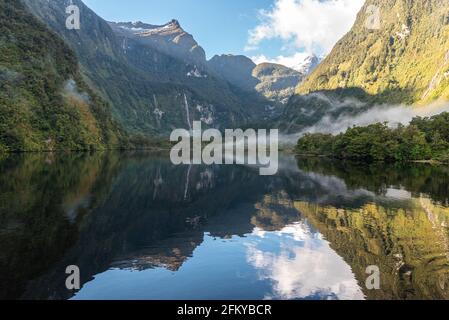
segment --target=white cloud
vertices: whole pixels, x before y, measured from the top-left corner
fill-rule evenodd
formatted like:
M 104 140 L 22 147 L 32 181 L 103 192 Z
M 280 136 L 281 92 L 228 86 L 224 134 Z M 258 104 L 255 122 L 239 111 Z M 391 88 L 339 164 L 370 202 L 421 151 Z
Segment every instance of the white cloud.
M 314 296 L 344 300 L 361 300 L 365 298 L 350 267 L 330 246 L 328 242 L 324 240 L 320 234 L 314 232 L 309 225 L 304 222 L 300 222 L 288 226 L 277 232 L 270 233 L 270 237 L 275 237 L 276 241 L 280 246 L 280 251 L 262 250 L 258 248 L 258 242 L 266 236 L 257 228 L 253 234 L 253 242 L 247 246 L 247 261 L 258 270 L 258 275 L 261 280 L 270 280 L 273 284 L 273 291 L 264 298 L 267 299 L 301 299 Z
M 306 59 L 310 57 L 310 55 L 304 52 L 298 52 L 291 56 L 285 56 L 281 55 L 275 58 L 269 58 L 264 55 L 259 55 L 251 57 L 252 60 L 257 64 L 264 63 L 266 62 L 280 64 L 296 70 L 301 71 L 301 66 L 303 66 Z
M 286 47 L 302 49 L 310 53 L 315 53 L 319 55 L 328 53 L 334 45 L 345 33 L 349 31 L 355 21 L 358 12 L 366 0 L 275 0 L 275 4 L 270 10 L 260 10 L 260 24 L 249 32 L 249 37 L 246 49 L 250 51 L 255 49 L 262 41 L 272 39 L 280 39 L 284 41 Z

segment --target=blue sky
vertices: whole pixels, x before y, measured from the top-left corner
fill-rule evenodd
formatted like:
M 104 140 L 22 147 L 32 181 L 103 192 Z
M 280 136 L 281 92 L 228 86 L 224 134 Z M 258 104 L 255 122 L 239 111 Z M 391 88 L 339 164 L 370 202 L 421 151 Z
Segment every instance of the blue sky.
M 303 51 L 320 55 L 328 53 L 332 46 L 351 26 L 359 9 L 364 0 L 131 0 L 83 0 L 87 5 L 103 18 L 110 21 L 141 21 L 152 24 L 163 24 L 173 19 L 179 20 L 183 28 L 194 36 L 197 41 L 205 50 L 209 59 L 216 54 L 244 54 L 255 59 L 282 63 L 287 65 L 296 63 L 297 58 L 301 59 Z
M 153 24 L 163 24 L 174 18 L 180 21 L 183 28 L 194 36 L 207 52 L 208 57 L 218 54 L 226 53 L 243 54 L 248 36 L 248 31 L 258 25 L 257 13 L 259 9 L 267 8 L 272 4 L 273 0 L 131 0 L 83 0 L 88 6 L 105 19 L 115 21 L 141 21 Z M 276 53 L 278 49 L 274 48 L 270 52 Z

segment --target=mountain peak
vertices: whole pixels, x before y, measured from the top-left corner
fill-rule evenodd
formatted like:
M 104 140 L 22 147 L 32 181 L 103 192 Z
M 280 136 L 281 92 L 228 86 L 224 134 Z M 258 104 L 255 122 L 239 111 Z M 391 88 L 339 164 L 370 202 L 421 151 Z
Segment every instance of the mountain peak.
M 206 64 L 206 55 L 203 49 L 195 40 L 191 34 L 183 30 L 178 20 L 174 19 L 162 25 L 153 25 L 140 22 L 131 22 L 109 23 L 113 30 L 122 36 L 134 39 L 159 51 L 167 54 L 188 63 L 194 64 L 198 66 L 202 66 Z
M 178 28 L 181 28 L 181 26 L 178 20 L 174 19 L 173 19 L 166 25 L 172 25 Z
M 315 54 L 311 54 L 311 55 L 305 57 L 304 60 L 299 62 L 295 65 L 291 67 L 293 69 L 299 72 L 304 75 L 307 75 L 311 73 L 319 64 L 321 60 L 321 59 L 316 56 Z
M 252 70 L 256 65 L 251 59 L 246 56 L 242 55 L 224 54 L 220 54 L 222 55 L 215 55 L 209 62 L 213 64 L 219 63 L 220 64 L 231 64 L 235 66 L 238 65 L 241 67 L 249 68 Z
M 173 19 L 168 22 L 162 25 L 154 25 L 142 22 L 143 21 L 125 22 L 110 22 L 109 24 L 113 27 L 117 27 L 125 31 L 132 32 L 136 35 L 144 35 L 142 36 L 156 34 L 166 35 L 164 34 L 186 33 L 182 28 L 178 20 Z
M 258 82 L 257 79 L 252 76 L 252 71 L 256 66 L 254 62 L 249 58 L 242 55 L 223 54 L 221 55 L 216 55 L 208 61 L 208 66 L 211 71 L 216 75 L 217 75 L 231 83 L 246 91 L 253 91 Z

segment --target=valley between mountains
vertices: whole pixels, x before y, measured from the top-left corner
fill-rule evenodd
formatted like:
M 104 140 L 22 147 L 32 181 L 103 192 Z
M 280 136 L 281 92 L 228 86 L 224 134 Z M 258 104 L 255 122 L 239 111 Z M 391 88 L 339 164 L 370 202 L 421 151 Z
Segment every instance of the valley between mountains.
M 177 128 L 190 129 L 193 121 L 201 121 L 205 127 L 221 129 L 254 127 L 276 128 L 297 138 L 318 124 L 356 118 L 373 110 L 386 110 L 400 106 L 408 110 L 438 108 L 445 112 L 445 102 L 449 97 L 449 4 L 445 1 L 367 0 L 352 28 L 323 60 L 311 55 L 295 70 L 278 64 L 264 63 L 257 65 L 248 57 L 228 54 L 217 55 L 208 60 L 205 51 L 176 19 L 162 25 L 153 25 L 149 22 L 110 22 L 104 20 L 79 0 L 70 1 L 80 8 L 81 30 L 69 30 L 65 27 L 67 0 L 1 0 L 0 49 L 0 147 L 1 151 L 85 150 L 116 148 L 131 148 L 154 145 L 167 138 L 171 131 Z M 378 5 L 382 14 L 382 24 L 379 30 L 368 29 L 365 25 L 367 8 Z
M 295 4 L 299 11 L 287 10 L 292 21 L 307 3 L 349 6 L 354 23 L 326 54 L 310 54 L 297 64 L 256 63 L 262 55 L 251 58 L 226 52 L 211 56 L 204 48 L 211 43 L 188 28 L 200 26 L 224 43 L 217 25 L 198 18 L 189 26 L 185 15 L 171 17 L 173 4 L 188 3 L 186 14 L 205 14 L 186 1 L 140 2 L 143 7 L 133 7 L 137 1 L 103 1 L 103 6 L 113 5 L 119 16 L 135 17 L 135 10 L 170 8 L 167 23 L 108 21 L 85 5 L 89 0 L 0 0 L 0 299 L 41 300 L 236 300 L 269 302 L 275 300 L 449 300 L 449 0 L 365 0 L 352 7 L 353 0 L 283 0 Z M 226 129 L 280 129 L 269 136 L 270 147 L 244 150 L 228 142 Z M 69 29 L 66 25 L 68 5 L 79 7 L 80 29 Z M 186 129 L 178 136 L 191 145 L 171 148 L 169 136 L 175 129 Z M 203 131 L 216 128 L 214 144 L 188 130 Z M 243 1 L 223 1 L 230 16 Z M 248 25 L 236 30 L 224 24 L 234 45 L 235 30 L 248 31 Z M 368 23 L 373 12 L 379 12 L 379 26 Z M 216 1 L 211 1 L 215 15 L 222 15 Z M 259 4 L 250 7 L 256 13 Z M 277 38 L 265 41 L 277 44 Z M 262 44 L 260 50 L 270 56 Z M 294 57 L 304 56 L 301 50 Z M 183 134 L 192 133 L 189 140 Z

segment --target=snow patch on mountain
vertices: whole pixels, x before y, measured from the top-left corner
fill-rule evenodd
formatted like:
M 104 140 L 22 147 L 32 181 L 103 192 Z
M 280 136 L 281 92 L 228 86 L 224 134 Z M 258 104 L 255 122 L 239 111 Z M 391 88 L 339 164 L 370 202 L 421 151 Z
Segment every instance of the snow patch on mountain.
M 207 74 L 203 74 L 198 68 L 197 66 L 193 66 L 195 67 L 185 75 L 188 77 L 203 78 L 207 78 Z
M 275 58 L 269 58 L 264 55 L 255 56 L 251 58 L 256 64 L 267 63 L 273 63 L 282 65 L 297 71 L 304 75 L 310 74 L 318 65 L 322 59 L 313 54 L 310 54 L 302 52 L 298 52 L 291 56 L 279 56 Z

